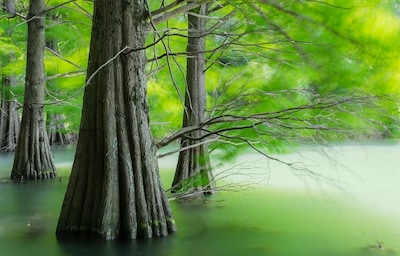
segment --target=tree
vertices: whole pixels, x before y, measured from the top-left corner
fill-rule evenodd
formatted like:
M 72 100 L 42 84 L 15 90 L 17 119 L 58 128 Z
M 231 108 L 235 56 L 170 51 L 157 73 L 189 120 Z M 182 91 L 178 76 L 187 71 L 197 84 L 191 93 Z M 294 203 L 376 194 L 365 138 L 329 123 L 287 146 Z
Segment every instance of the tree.
M 78 144 L 72 171 L 57 227 L 58 236 L 77 233 L 87 233 L 96 235 L 106 239 L 151 237 L 164 236 L 176 229 L 168 201 L 159 177 L 155 145 L 150 131 L 148 115 L 145 42 L 150 27 L 146 10 L 146 0 L 120 1 L 99 0 L 95 2 L 88 69 Z
M 76 134 L 78 130 L 82 101 L 84 77 L 86 70 L 88 48 L 90 36 L 92 1 L 76 0 L 78 1 L 51 1 L 46 3 L 46 27 L 45 32 L 46 42 L 45 55 L 46 79 L 44 95 L 45 113 L 47 117 L 59 115 L 66 117 L 64 124 L 60 124 L 60 117 L 57 123 L 63 129 L 57 129 L 58 135 L 54 138 L 55 133 L 47 134 L 51 143 L 65 143 L 70 134 Z M 15 75 L 16 85 L 4 87 L 3 100 L 2 105 L 18 103 L 18 106 L 10 109 L 21 110 L 24 92 L 23 83 L 26 61 L 27 23 L 28 6 L 24 5 L 29 1 L 21 1 L 17 3 L 18 10 L 14 16 L 2 11 L 0 22 L 0 52 L 2 65 L 1 74 L 8 77 Z M 6 109 L 1 113 L 3 122 L 2 130 L 3 143 L 2 150 L 15 148 L 16 144 L 12 146 L 3 145 L 9 140 L 3 136 L 8 133 L 3 128 L 8 127 L 14 127 L 17 135 L 20 126 L 6 124 L 13 115 L 8 115 Z M 53 141 L 64 136 L 63 142 Z M 48 117 L 45 124 L 51 123 Z M 12 117 L 11 121 L 17 119 Z M 7 11 L 3 6 L 2 10 Z M 9 99 L 5 100 L 6 95 Z
M 387 101 L 375 91 L 369 89 L 372 66 L 367 64 L 370 57 L 364 55 L 365 45 L 354 39 L 354 28 L 350 34 L 346 29 L 346 21 L 353 10 L 349 8 L 326 4 L 316 1 L 299 2 L 287 1 L 277 4 L 272 1 L 246 2 L 228 2 L 240 11 L 219 31 L 213 31 L 212 35 L 222 43 L 209 57 L 214 53 L 214 58 L 210 60 L 210 67 L 215 63 L 221 63 L 218 75 L 210 73 L 211 69 L 207 68 L 208 72 L 220 84 L 208 92 L 214 108 L 209 109 L 210 116 L 196 125 L 188 126 L 160 141 L 159 145 L 163 146 L 177 139 L 184 141 L 188 138 L 198 142 L 210 139 L 215 142 L 210 147 L 224 153 L 222 157 L 225 161 L 240 152 L 238 149 L 251 148 L 271 159 L 278 160 L 271 157 L 270 153 L 308 143 L 318 145 L 334 140 L 377 137 L 389 133 L 387 124 L 393 122 L 396 118 L 388 118 L 392 107 L 396 105 Z M 319 173 L 312 173 L 287 162 L 295 169 L 317 177 Z M 385 111 L 375 111 L 386 103 Z M 196 131 L 201 131 L 202 136 L 194 136 Z M 197 98 L 190 97 L 195 102 Z M 233 76 L 228 77 L 227 72 Z
M 48 137 L 50 145 L 61 144 L 68 144 L 72 142 L 72 136 L 66 131 L 65 122 L 65 118 L 62 114 L 58 113 L 51 112 L 47 112 L 47 117 L 46 121 L 48 129 Z M 62 59 L 61 53 L 59 52 L 57 39 L 53 38 L 46 38 L 46 49 L 56 56 L 60 56 Z M 52 21 L 56 21 L 58 16 L 54 14 L 50 16 Z
M 44 0 L 31 0 L 29 3 L 28 26 L 27 53 L 25 81 L 25 93 L 21 125 L 11 176 L 12 179 L 44 179 L 56 177 L 56 170 L 46 132 L 44 114 L 44 98 L 45 76 L 44 62 L 45 40 L 45 24 L 46 6 Z
M 65 123 L 65 118 L 63 115 L 59 114 L 48 113 L 47 115 L 48 129 L 48 136 L 50 145 L 59 145 L 68 144 L 72 143 L 73 139 L 74 136 L 66 131 L 64 121 Z
M 2 3 L 2 9 L 6 10 L 9 14 L 9 17 L 14 17 L 16 15 L 16 11 L 15 0 L 3 0 Z
M 186 50 L 187 54 L 186 87 L 185 94 L 185 105 L 183 115 L 182 130 L 186 127 L 197 125 L 205 121 L 206 103 L 205 67 L 206 68 L 205 45 L 207 29 L 206 26 L 207 4 L 204 4 L 192 11 L 188 15 L 188 41 Z M 181 150 L 179 154 L 178 161 L 171 191 L 185 193 L 210 193 L 214 190 L 215 186 L 213 179 L 207 144 L 202 140 L 197 138 L 202 138 L 205 133 L 202 129 L 185 134 L 181 139 L 180 144 Z
M 16 85 L 16 76 L 10 72 L 10 74 L 5 74 L 3 69 L 2 80 L 1 100 L 0 109 L 0 152 L 13 151 L 17 145 L 17 141 L 20 123 L 20 118 L 18 110 L 18 105 L 11 93 L 10 88 Z M 11 45 L 6 45 L 4 51 L 2 50 L 1 58 L 3 63 L 12 62 L 15 58 L 15 53 L 16 49 Z M 15 4 L 14 0 L 4 0 L 2 6 L 5 11 L 9 14 L 9 18 L 14 17 L 16 13 Z
M 10 88 L 15 84 L 16 77 L 12 75 L 11 76 L 7 76 L 3 74 L 2 79 L 2 93 L 0 113 L 0 152 L 6 152 L 15 150 L 17 143 L 18 134 L 20 125 L 20 118 L 18 110 L 18 104 L 13 98 L 10 92 Z

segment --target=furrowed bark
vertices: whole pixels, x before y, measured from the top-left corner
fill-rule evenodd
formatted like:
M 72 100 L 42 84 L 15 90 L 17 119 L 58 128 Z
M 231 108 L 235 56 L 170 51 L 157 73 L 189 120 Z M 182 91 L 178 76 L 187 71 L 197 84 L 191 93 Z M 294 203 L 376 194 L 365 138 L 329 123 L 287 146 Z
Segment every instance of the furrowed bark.
M 127 238 L 131 239 L 164 236 L 176 229 L 169 205 L 159 177 L 155 145 L 150 131 L 148 114 L 146 68 L 146 56 L 144 48 L 148 25 L 146 19 L 145 2 L 141 0 L 129 1 L 118 1 L 98 0 L 95 4 L 87 80 L 88 84 L 85 91 L 79 139 L 71 176 L 58 222 L 57 233 L 59 237 L 71 234 L 86 234 L 98 236 L 105 239 Z M 128 53 L 120 51 L 125 48 L 142 50 L 133 50 Z
M 205 119 L 206 103 L 205 68 L 205 43 L 206 25 L 207 5 L 205 4 L 192 11 L 194 15 L 188 14 L 188 23 L 187 64 L 185 103 L 182 128 L 188 127 L 202 123 Z M 203 192 L 209 193 L 213 191 L 215 187 L 212 177 L 212 173 L 207 144 L 203 143 L 197 146 L 191 146 L 200 142 L 189 138 L 198 138 L 202 137 L 204 132 L 200 130 L 196 130 L 184 136 L 181 140 L 181 148 L 189 148 L 180 152 L 171 191 L 175 193 L 194 193 Z
M 45 78 L 44 61 L 45 39 L 45 4 L 43 0 L 31 0 L 29 6 L 28 25 L 27 62 L 26 68 L 25 87 L 25 93 L 22 118 L 19 135 L 11 177 L 13 179 L 23 180 L 28 179 L 44 179 L 56 177 L 56 170 L 49 144 L 44 119 L 44 94 Z

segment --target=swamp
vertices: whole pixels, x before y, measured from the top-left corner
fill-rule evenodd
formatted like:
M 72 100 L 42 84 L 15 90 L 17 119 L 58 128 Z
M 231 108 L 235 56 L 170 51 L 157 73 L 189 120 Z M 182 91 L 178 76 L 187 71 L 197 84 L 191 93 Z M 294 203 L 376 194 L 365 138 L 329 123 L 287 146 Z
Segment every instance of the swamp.
M 74 240 L 68 241 L 57 241 L 55 230 L 62 201 L 66 188 L 75 146 L 67 146 L 53 148 L 55 161 L 59 170 L 59 181 L 51 180 L 14 184 L 8 177 L 12 162 L 12 154 L 1 155 L 0 176 L 0 204 L 9 206 L 0 208 L 0 251 L 6 255 L 47 255 L 51 256 L 74 255 L 153 255 L 167 256 L 192 255 L 272 255 L 277 256 L 306 255 L 310 256 L 329 255 L 359 256 L 380 255 L 400 255 L 400 203 L 398 182 L 400 175 L 396 170 L 400 164 L 400 159 L 396 156 L 400 151 L 400 142 L 379 142 L 364 144 L 358 143 L 335 145 L 329 148 L 330 158 L 316 151 L 304 149 L 300 152 L 283 155 L 284 159 L 295 161 L 300 158 L 313 168 L 323 169 L 324 176 L 332 178 L 331 182 L 325 181 L 318 181 L 314 178 L 297 176 L 289 168 L 276 163 L 266 161 L 263 157 L 255 154 L 241 155 L 236 162 L 221 167 L 221 171 L 226 177 L 219 181 L 227 185 L 225 189 L 201 200 L 170 201 L 179 231 L 165 238 L 133 241 Z M 163 182 L 167 184 L 172 180 L 175 155 L 159 159 Z M 235 168 L 246 169 L 245 174 L 235 170 Z M 235 184 L 247 184 L 243 187 L 231 186 Z

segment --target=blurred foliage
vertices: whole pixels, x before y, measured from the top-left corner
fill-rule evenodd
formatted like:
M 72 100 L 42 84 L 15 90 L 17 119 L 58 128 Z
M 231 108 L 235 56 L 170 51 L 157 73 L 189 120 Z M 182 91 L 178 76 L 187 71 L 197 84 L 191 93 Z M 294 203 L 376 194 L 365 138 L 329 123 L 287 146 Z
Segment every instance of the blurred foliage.
M 276 119 L 243 130 L 233 129 L 238 126 L 252 126 L 257 121 L 251 120 L 216 124 L 209 127 L 210 131 L 227 130 L 219 134 L 221 141 L 212 143 L 211 148 L 215 154 L 225 159 L 233 158 L 242 147 L 249 147 L 245 140 L 264 152 L 285 152 L 299 143 L 324 143 L 331 140 L 393 138 L 399 135 L 399 115 L 400 75 L 399 70 L 400 4 L 394 0 L 337 0 L 321 1 L 309 0 L 295 1 L 291 0 L 235 1 L 210 1 L 208 19 L 206 80 L 208 97 L 208 117 L 213 118 L 224 115 L 247 116 L 263 113 L 273 113 L 315 104 L 328 104 L 352 97 L 364 97 L 365 102 L 351 101 L 329 108 L 306 108 L 296 111 L 282 119 Z M 48 79 L 46 90 L 46 111 L 65 115 L 68 122 L 66 126 L 73 131 L 78 132 L 90 37 L 93 1 L 78 0 L 70 3 L 62 0 L 49 0 L 48 5 L 46 37 L 48 49 L 45 62 Z M 151 127 L 155 137 L 159 140 L 179 129 L 182 121 L 184 101 L 187 31 L 187 15 L 183 14 L 157 25 L 157 29 L 150 34 L 147 40 L 148 72 L 149 79 L 148 88 Z M 12 89 L 17 100 L 22 103 L 25 66 L 26 34 L 26 21 L 21 17 L 26 16 L 27 1 L 18 1 L 18 17 L 8 19 L 5 13 L 0 13 L 0 53 L 2 74 L 17 74 L 19 85 Z M 176 1 L 149 1 L 150 9 L 155 10 Z M 327 129 L 309 129 L 322 126 Z M 15 59 L 10 59 L 12 53 Z
M 45 108 L 46 112 L 61 114 L 67 117 L 67 121 L 66 126 L 69 132 L 77 132 L 79 128 L 82 100 L 90 37 L 91 23 L 91 15 L 93 4 L 91 1 L 80 0 L 72 2 L 67 2 L 63 0 L 51 0 L 46 2 L 48 11 L 46 15 L 46 41 L 45 66 L 47 78 L 46 89 Z M 10 88 L 18 101 L 23 103 L 26 46 L 27 34 L 27 24 L 25 18 L 27 15 L 28 1 L 17 1 L 17 9 L 18 15 L 10 19 L 4 11 L 0 15 L 0 40 L 1 74 L 7 75 L 12 74 L 17 76 L 17 86 Z
M 209 9 L 219 5 L 229 5 L 210 14 L 207 20 L 209 28 L 219 27 L 209 32 L 207 39 L 207 70 L 208 114 L 211 119 L 222 115 L 242 117 L 263 113 L 284 112 L 293 108 L 302 108 L 283 118 L 271 120 L 270 123 L 258 124 L 254 119 L 210 125 L 208 129 L 219 137 L 219 142 L 213 142 L 211 148 L 219 157 L 228 160 L 236 156 L 241 148 L 248 148 L 250 144 L 263 153 L 285 152 L 298 144 L 311 143 L 317 144 L 350 139 L 377 139 L 398 137 L 399 119 L 399 94 L 398 49 L 399 23 L 398 6 L 395 1 L 305 1 L 216 1 Z M 187 21 L 183 16 L 165 23 L 160 32 L 169 31 L 172 35 L 165 40 L 170 58 L 158 60 L 157 66 L 160 70 L 154 77 L 160 87 L 164 87 L 162 99 L 166 94 L 175 107 L 152 115 L 152 120 L 162 120 L 170 126 L 182 115 L 182 106 L 179 112 L 179 101 L 184 90 L 185 58 L 180 53 L 184 52 L 186 41 L 181 39 L 188 35 L 184 26 Z M 163 100 L 153 96 L 159 110 L 163 109 Z M 162 132 L 168 133 L 169 129 L 157 129 L 155 133 Z M 231 12 L 235 13 L 227 20 L 223 19 Z M 159 50 L 166 53 L 163 45 Z M 326 107 L 314 108 L 315 104 Z M 170 95 L 178 91 L 179 96 Z M 249 127 L 242 130 L 236 127 Z

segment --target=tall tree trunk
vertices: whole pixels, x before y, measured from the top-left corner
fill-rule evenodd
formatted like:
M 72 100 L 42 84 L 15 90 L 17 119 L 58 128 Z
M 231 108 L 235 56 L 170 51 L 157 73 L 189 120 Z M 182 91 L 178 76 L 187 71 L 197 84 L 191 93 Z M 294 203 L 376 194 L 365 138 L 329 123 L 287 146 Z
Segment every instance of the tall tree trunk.
M 31 0 L 29 4 L 28 25 L 27 60 L 26 68 L 25 87 L 24 102 L 22 118 L 18 141 L 11 176 L 12 179 L 44 179 L 56 177 L 56 170 L 47 136 L 44 118 L 44 94 L 45 78 L 44 61 L 45 39 L 45 5 L 44 0 Z
M 10 17 L 14 17 L 16 15 L 16 11 L 15 0 L 3 0 L 2 3 L 2 8 L 10 14 L 9 18 Z
M 20 119 L 17 102 L 13 98 L 9 89 L 16 84 L 16 79 L 15 75 L 9 74 L 8 75 L 2 74 L 2 84 L 0 110 L 0 152 L 14 151 L 16 147 L 20 123 Z M 2 0 L 2 9 L 10 14 L 10 17 L 14 17 L 16 13 L 15 4 L 15 0 Z M 10 54 L 8 59 L 12 62 L 15 58 L 14 54 Z
M 188 15 L 188 31 L 187 58 L 186 92 L 185 95 L 185 108 L 183 116 L 183 123 L 182 127 L 193 126 L 198 124 L 205 120 L 206 102 L 205 67 L 205 49 L 206 19 L 203 17 L 207 15 L 207 5 L 205 4 L 193 11 L 199 15 Z M 207 143 L 200 144 L 203 141 L 200 139 L 204 134 L 201 130 L 190 133 L 186 138 L 181 139 L 181 148 L 190 148 L 180 152 L 177 166 L 172 186 L 172 192 L 188 193 L 207 192 L 212 192 L 216 186 L 212 179 L 212 175 Z M 199 146 L 193 146 L 199 144 Z
M 14 151 L 16 147 L 17 143 L 18 135 L 20 124 L 20 119 L 17 102 L 13 98 L 10 92 L 10 87 L 14 86 L 16 82 L 15 75 L 7 76 L 3 74 L 2 81 L 2 93 L 0 113 L 0 152 Z
M 57 230 L 58 236 L 83 233 L 93 234 L 106 239 L 125 238 L 131 239 L 164 236 L 175 230 L 175 225 L 167 198 L 159 177 L 155 145 L 150 131 L 149 124 L 146 82 L 146 55 L 144 46 L 149 27 L 146 21 L 145 0 L 118 1 L 99 0 L 95 2 L 88 70 L 80 130 L 76 154 L 68 187 L 60 215 Z

